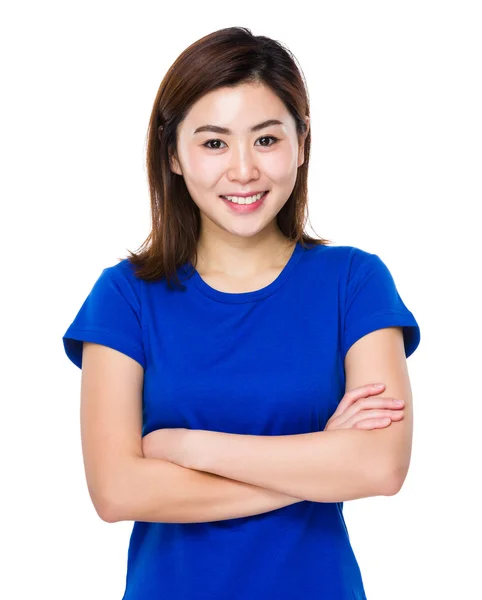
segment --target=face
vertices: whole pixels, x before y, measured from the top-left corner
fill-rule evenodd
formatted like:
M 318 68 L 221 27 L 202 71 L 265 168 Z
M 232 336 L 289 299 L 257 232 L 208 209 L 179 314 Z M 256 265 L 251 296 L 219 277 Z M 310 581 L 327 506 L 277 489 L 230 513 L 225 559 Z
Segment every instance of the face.
M 218 234 L 248 237 L 279 231 L 276 224 L 276 216 L 288 199 L 295 185 L 298 167 L 304 162 L 303 144 L 304 138 L 298 138 L 294 119 L 279 98 L 264 84 L 242 84 L 234 88 L 224 87 L 209 93 L 196 102 L 177 129 L 177 157 L 171 157 L 171 168 L 175 173 L 182 175 L 191 197 L 200 210 L 203 235 L 208 231 Z M 220 197 L 262 191 L 268 194 L 252 205 L 233 203 Z M 225 128 L 228 132 L 208 130 L 196 131 L 206 125 Z M 281 124 L 268 124 L 252 132 L 253 126 L 275 119 Z

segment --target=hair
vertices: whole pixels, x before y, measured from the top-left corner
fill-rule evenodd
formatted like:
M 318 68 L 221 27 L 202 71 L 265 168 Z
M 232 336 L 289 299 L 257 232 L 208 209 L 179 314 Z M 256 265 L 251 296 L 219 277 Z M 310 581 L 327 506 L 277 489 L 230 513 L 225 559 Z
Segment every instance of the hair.
M 310 115 L 308 94 L 304 79 L 292 53 L 279 42 L 264 36 L 255 36 L 246 27 L 229 27 L 214 32 L 195 42 L 183 51 L 164 76 L 153 104 L 146 139 L 147 144 L 146 163 L 150 196 L 152 229 L 137 253 L 129 251 L 128 261 L 134 265 L 137 277 L 152 282 L 165 276 L 169 288 L 171 279 L 183 288 L 177 275 L 177 268 L 189 262 L 194 266 L 197 262 L 197 247 L 201 224 L 200 211 L 188 192 L 184 178 L 171 170 L 169 157 L 177 151 L 177 129 L 193 104 L 207 93 L 222 87 L 234 87 L 246 83 L 266 85 L 279 97 L 294 118 L 298 137 L 306 133 L 307 127 L 303 117 Z M 298 169 L 296 181 L 290 197 L 276 216 L 279 229 L 288 240 L 300 242 L 302 246 L 331 244 L 331 240 L 312 238 L 305 233 L 304 226 L 308 217 L 308 191 L 307 186 L 311 136 L 311 127 L 304 142 L 304 162 Z

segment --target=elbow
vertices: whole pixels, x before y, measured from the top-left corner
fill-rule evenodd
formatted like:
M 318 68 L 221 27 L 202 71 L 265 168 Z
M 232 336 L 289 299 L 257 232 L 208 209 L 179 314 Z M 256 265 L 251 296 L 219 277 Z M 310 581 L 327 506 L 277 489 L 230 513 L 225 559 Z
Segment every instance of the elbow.
M 380 495 L 387 496 L 393 496 L 399 493 L 403 484 L 403 481 L 401 481 L 395 477 L 389 477 L 386 481 Z
M 387 496 L 394 496 L 400 492 L 406 478 L 408 471 L 408 467 L 406 466 L 396 465 L 389 469 L 384 479 L 382 490 L 382 495 Z
M 114 523 L 119 522 L 123 520 L 120 516 L 118 511 L 117 511 L 110 505 L 105 505 L 101 506 L 95 506 L 98 515 L 104 522 L 109 523 Z
M 137 466 L 135 462 L 127 461 L 110 471 L 104 470 L 95 474 L 95 477 L 91 477 L 89 491 L 93 505 L 98 515 L 104 522 L 113 523 L 130 520 L 135 520 L 132 509 L 134 498 L 139 495 L 134 492 L 137 487 L 135 483 L 135 469 Z M 137 457 L 133 460 L 138 461 Z
M 91 499 L 97 514 L 100 518 L 102 520 L 107 523 L 116 523 L 125 520 L 122 506 L 121 497 L 112 490 L 104 490 L 97 492 L 90 491 Z

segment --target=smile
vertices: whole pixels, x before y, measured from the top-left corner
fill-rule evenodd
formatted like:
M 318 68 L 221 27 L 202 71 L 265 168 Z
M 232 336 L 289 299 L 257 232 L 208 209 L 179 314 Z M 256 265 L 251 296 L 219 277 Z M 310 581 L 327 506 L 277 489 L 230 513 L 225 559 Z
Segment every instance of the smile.
M 226 204 L 230 206 L 231 209 L 238 213 L 245 213 L 252 212 L 257 209 L 261 206 L 269 191 L 267 191 L 254 196 L 245 198 L 232 196 L 227 197 L 223 196 L 220 196 Z

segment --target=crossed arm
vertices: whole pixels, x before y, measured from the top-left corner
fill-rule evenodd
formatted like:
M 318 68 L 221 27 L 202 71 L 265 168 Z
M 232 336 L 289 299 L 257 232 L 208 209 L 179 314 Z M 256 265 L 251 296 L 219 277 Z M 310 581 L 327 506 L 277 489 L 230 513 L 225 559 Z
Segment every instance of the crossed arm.
M 161 430 L 150 433 L 151 439 L 146 442 L 145 456 L 168 460 L 186 468 L 207 472 L 307 500 L 318 502 L 336 502 L 378 495 L 391 495 L 397 486 L 395 469 L 381 447 L 379 438 L 372 434 L 378 430 L 370 431 L 350 429 L 281 436 L 264 436 L 242 435 L 202 430 Z
M 375 331 L 357 341 L 349 350 L 345 362 L 347 391 L 371 381 L 383 381 L 386 386 L 384 396 L 405 399 L 405 418 L 384 429 L 367 430 L 347 429 L 281 436 L 253 436 L 201 430 L 171 429 L 154 431 L 143 439 L 144 455 L 171 461 L 184 467 L 214 474 L 296 497 L 317 502 L 336 502 L 378 495 L 389 495 L 399 492 L 407 473 L 410 459 L 412 428 L 412 402 L 401 329 L 393 327 Z
M 405 418 L 384 429 L 370 431 L 354 430 L 339 430 L 289 436 L 247 436 L 200 430 L 161 429 L 142 439 L 139 434 L 142 426 L 140 405 L 144 370 L 139 364 L 119 352 L 96 344 L 84 343 L 81 414 L 83 454 L 89 493 L 99 516 L 105 521 L 190 522 L 212 521 L 259 514 L 305 500 L 324 502 L 339 501 L 375 495 L 391 495 L 399 490 L 406 475 L 410 458 L 412 423 L 411 394 L 400 328 L 388 328 L 372 332 L 352 345 L 345 359 L 346 391 L 377 380 L 386 384 L 384 395 L 405 399 Z M 161 442 L 151 455 L 142 448 L 148 436 Z

